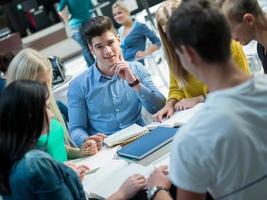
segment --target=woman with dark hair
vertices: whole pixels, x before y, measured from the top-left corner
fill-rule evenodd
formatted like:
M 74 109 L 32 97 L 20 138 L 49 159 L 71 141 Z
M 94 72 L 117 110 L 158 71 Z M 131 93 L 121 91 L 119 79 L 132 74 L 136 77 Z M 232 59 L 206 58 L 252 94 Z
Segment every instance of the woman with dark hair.
M 39 137 L 48 132 L 50 120 L 52 115 L 47 106 L 48 92 L 42 84 L 32 81 L 15 81 L 8 86 L 4 91 L 0 101 L 0 155 L 1 159 L 0 174 L 0 191 L 4 199 L 33 199 L 52 198 L 60 199 L 63 197 L 68 197 L 68 199 L 85 199 L 85 196 L 76 173 L 66 166 L 55 161 L 46 153 L 39 150 L 34 149 Z
M 0 101 L 0 156 L 1 160 L 0 171 L 0 193 L 4 200 L 13 199 L 25 199 L 29 200 L 36 199 L 65 199 L 70 200 L 74 199 L 85 200 L 86 197 L 78 177 L 72 169 L 63 164 L 56 162 L 45 152 L 35 149 L 37 141 L 42 134 L 47 134 L 52 114 L 48 107 L 49 101 L 48 90 L 40 83 L 28 80 L 21 80 L 13 82 L 7 86 Z M 130 198 L 146 185 L 145 179 L 142 175 L 135 174 L 127 179 L 121 186 L 118 191 L 113 194 L 108 200 L 114 200 Z

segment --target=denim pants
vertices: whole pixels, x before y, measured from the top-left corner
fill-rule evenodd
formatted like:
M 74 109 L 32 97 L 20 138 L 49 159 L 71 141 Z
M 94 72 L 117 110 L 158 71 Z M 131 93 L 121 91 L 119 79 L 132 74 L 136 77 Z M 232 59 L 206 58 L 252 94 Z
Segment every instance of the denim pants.
M 76 41 L 78 42 L 82 49 L 82 52 L 83 56 L 85 59 L 87 63 L 87 66 L 90 67 L 94 62 L 94 58 L 89 49 L 87 43 L 86 39 L 83 35 L 81 30 L 81 26 L 78 26 L 74 28 L 70 28 L 72 29 L 72 38 Z

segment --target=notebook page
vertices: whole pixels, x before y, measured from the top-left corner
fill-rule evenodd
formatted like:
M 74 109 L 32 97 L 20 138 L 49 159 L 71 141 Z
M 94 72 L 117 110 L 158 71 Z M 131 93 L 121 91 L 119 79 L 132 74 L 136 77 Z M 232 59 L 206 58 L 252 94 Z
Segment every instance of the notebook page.
M 138 173 L 143 175 L 147 178 L 152 171 L 151 169 L 138 164 L 136 164 L 134 163 L 129 165 L 125 168 L 111 174 L 113 175 L 108 178 L 107 178 L 100 183 L 100 187 L 95 188 L 95 189 L 91 192 L 97 196 L 100 196 L 104 198 L 105 199 L 109 197 L 112 194 L 117 191 L 124 181 L 130 176 Z
M 84 179 L 82 182 L 83 187 L 85 192 L 90 196 L 92 196 L 92 193 L 94 193 L 100 189 L 101 191 L 104 190 L 110 190 L 110 188 L 113 188 L 112 183 L 117 179 L 113 179 L 111 184 L 109 183 L 110 177 L 117 173 L 129 165 L 128 164 L 126 161 L 122 160 L 112 160 L 111 162 L 107 163 L 95 173 L 87 176 L 86 175 Z
M 182 125 L 186 123 L 199 111 L 203 104 L 204 103 L 199 103 L 192 108 L 180 111 L 177 111 L 168 119 L 165 118 L 162 123 L 158 122 L 154 122 L 146 126 L 149 130 L 151 130 L 155 128 L 160 126 L 165 127 L 173 127 Z
M 106 138 L 105 137 L 104 143 L 109 146 L 112 146 L 119 141 L 121 141 L 128 138 L 132 137 L 138 134 L 139 133 L 143 132 L 147 130 L 147 128 L 139 126 L 140 125 L 134 124 L 130 126 L 117 132 Z
M 203 104 L 204 103 L 200 103 L 196 105 L 193 108 L 180 111 L 175 112 L 172 117 L 171 117 L 163 122 L 163 123 L 172 124 L 173 126 L 177 126 L 182 125 L 186 123 L 199 111 Z
M 169 166 L 170 162 L 170 152 L 164 155 L 158 159 L 154 161 L 150 164 L 149 163 L 149 167 L 159 167 L 163 165 L 165 165 Z
M 73 163 L 77 165 L 85 165 L 89 167 L 90 169 L 90 170 L 98 168 L 100 168 L 106 164 L 106 163 L 111 162 L 116 155 L 116 153 L 119 147 L 117 146 L 118 147 L 109 148 L 105 146 L 103 146 L 101 150 L 94 155 L 92 156 L 87 157 L 74 160 L 70 161 Z

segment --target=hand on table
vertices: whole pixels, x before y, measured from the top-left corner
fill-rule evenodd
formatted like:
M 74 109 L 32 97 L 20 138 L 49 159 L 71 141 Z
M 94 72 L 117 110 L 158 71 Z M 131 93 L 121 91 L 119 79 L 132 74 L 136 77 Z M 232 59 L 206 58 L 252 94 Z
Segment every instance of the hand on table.
M 98 151 L 102 148 L 103 144 L 103 142 L 104 138 L 108 137 L 104 134 L 102 133 L 97 133 L 97 134 L 90 136 L 86 139 L 84 143 L 86 143 L 88 141 L 92 140 L 96 142 L 97 149 Z
M 170 189 L 171 185 L 171 183 L 168 177 L 168 168 L 166 165 L 155 169 L 149 177 L 147 181 L 147 186 L 150 187 L 154 186 L 158 186 L 162 187 L 166 189 Z
M 188 109 L 193 107 L 197 104 L 203 102 L 204 102 L 204 98 L 203 95 L 201 95 L 196 97 L 185 99 L 183 99 L 176 103 L 174 107 L 175 111 L 178 111 Z

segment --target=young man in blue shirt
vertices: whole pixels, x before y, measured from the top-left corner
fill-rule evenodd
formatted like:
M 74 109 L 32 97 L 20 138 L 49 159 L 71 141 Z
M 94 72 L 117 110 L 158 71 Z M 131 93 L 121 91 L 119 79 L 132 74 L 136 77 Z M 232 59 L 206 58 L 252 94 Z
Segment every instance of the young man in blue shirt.
M 86 71 L 74 79 L 70 84 L 68 92 L 69 114 L 69 128 L 71 136 L 75 143 L 79 146 L 89 138 L 94 138 L 93 134 L 102 133 L 109 135 L 135 123 L 140 125 L 144 125 L 141 113 L 142 106 L 144 106 L 149 113 L 155 113 L 164 106 L 165 100 L 164 96 L 160 93 L 153 83 L 149 74 L 141 63 L 137 62 L 126 62 L 121 54 L 120 41 L 112 22 L 108 17 L 100 16 L 91 19 L 84 27 L 84 31 L 87 38 L 88 44 L 91 51 L 96 56 L 96 62 Z
M 76 41 L 78 42 L 82 49 L 82 53 L 87 63 L 88 67 L 92 65 L 94 61 L 94 58 L 90 52 L 87 44 L 86 39 L 83 35 L 81 28 L 84 23 L 85 23 L 91 18 L 93 6 L 91 0 L 60 0 L 57 7 L 59 14 L 63 19 L 64 21 L 68 23 L 71 28 L 72 32 L 72 38 Z M 67 7 L 70 15 L 66 16 L 63 12 L 63 8 Z

